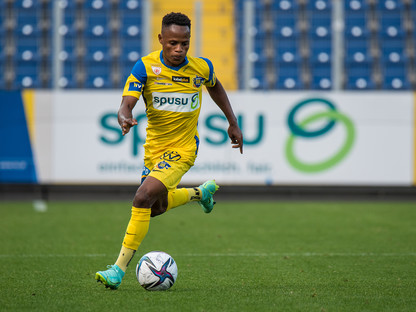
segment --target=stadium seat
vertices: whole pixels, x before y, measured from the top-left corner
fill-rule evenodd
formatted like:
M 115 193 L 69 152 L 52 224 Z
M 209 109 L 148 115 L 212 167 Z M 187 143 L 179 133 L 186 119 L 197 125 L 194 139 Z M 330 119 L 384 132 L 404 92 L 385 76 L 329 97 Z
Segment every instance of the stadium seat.
M 347 0 L 345 1 L 344 2 L 344 11 L 348 14 L 358 13 L 361 12 L 365 12 L 368 8 L 367 0 Z
M 84 8 L 88 10 L 100 11 L 108 9 L 110 6 L 110 1 L 106 0 L 86 0 L 84 3 Z
M 86 83 L 86 88 L 95 89 L 100 89 L 107 88 L 111 87 L 111 80 L 109 75 L 88 75 Z
M 277 69 L 277 89 L 302 89 L 303 85 L 301 78 L 301 67 L 299 63 L 289 64 L 280 63 Z
M 284 46 L 277 46 L 276 51 L 276 56 L 275 60 L 279 63 L 287 64 L 291 63 L 295 63 L 299 62 L 300 58 L 299 46 L 292 46 L 288 47 Z
M 322 75 L 316 75 L 318 76 L 313 76 L 312 81 L 311 88 L 315 90 L 328 90 L 332 88 L 332 82 L 331 77 L 330 75 L 326 75 L 320 76 Z
M 331 1 L 327 0 L 309 0 L 307 3 L 307 10 L 319 12 L 326 12 L 330 13 L 332 8 L 332 4 Z
M 85 67 L 87 77 L 86 80 L 86 88 L 107 88 L 111 86 L 111 63 L 104 61 L 100 63 L 94 61 L 86 62 Z
M 331 20 L 332 9 L 331 1 L 323 0 L 314 0 L 308 2 L 307 7 L 307 18 L 311 27 L 324 26 L 330 28 Z
M 119 5 L 120 9 L 124 12 L 138 13 L 141 10 L 142 6 L 142 1 L 138 0 L 127 0 L 123 1 L 119 1 Z
M 277 0 L 271 2 L 271 6 L 272 10 L 281 11 L 287 13 L 285 14 L 290 14 L 296 12 L 299 8 L 298 0 Z
M 410 89 L 410 83 L 406 77 L 400 76 L 387 76 L 383 81 L 382 88 L 388 90 L 405 90 Z
M 364 77 L 357 77 L 351 76 L 353 77 L 348 77 L 346 87 L 346 89 L 353 90 L 370 90 L 375 88 L 375 84 L 371 77 L 366 76 Z
M 283 75 L 285 76 L 279 76 L 277 81 L 276 88 L 280 90 L 298 90 L 303 88 L 303 84 L 301 80 L 300 80 L 298 76 L 287 76 Z
M 79 85 L 77 85 L 76 76 L 75 74 L 77 69 L 76 68 L 76 63 L 72 61 L 65 61 L 63 67 L 63 71 L 62 75 L 58 80 L 58 85 L 62 88 L 75 88 Z
M 401 0 L 379 0 L 381 1 L 376 1 L 376 9 L 381 12 L 385 15 L 395 16 L 400 15 L 400 14 L 404 7 L 403 5 L 403 1 Z
M 331 61 L 332 53 L 332 46 L 315 46 L 313 45 L 310 50 L 310 54 L 309 57 L 310 61 L 317 63 L 328 63 Z
M 41 83 L 39 75 L 31 73 L 21 72 L 19 71 L 16 75 L 16 79 L 14 80 L 13 87 L 14 89 L 27 88 L 39 88 L 41 87 Z

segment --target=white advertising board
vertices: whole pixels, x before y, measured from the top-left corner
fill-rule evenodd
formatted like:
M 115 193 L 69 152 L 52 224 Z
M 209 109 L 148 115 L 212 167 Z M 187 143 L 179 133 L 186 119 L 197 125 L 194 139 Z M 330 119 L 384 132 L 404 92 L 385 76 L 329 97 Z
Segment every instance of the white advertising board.
M 231 147 L 227 134 L 227 122 L 222 113 L 208 95 L 204 94 L 201 114 L 198 127 L 200 138 L 199 154 L 195 166 L 183 177 L 182 184 L 198 184 L 207 179 L 215 178 L 219 184 L 364 185 L 413 185 L 414 147 L 414 100 L 413 93 L 363 92 L 322 93 L 318 92 L 286 92 L 252 93 L 237 92 L 228 94 L 243 131 L 245 142 L 243 155 Z M 52 183 L 139 183 L 141 172 L 146 119 L 143 101 L 137 104 L 134 113 L 140 124 L 123 138 L 117 122 L 117 112 L 121 99 L 120 92 L 108 91 L 67 91 L 56 93 L 53 98 Z

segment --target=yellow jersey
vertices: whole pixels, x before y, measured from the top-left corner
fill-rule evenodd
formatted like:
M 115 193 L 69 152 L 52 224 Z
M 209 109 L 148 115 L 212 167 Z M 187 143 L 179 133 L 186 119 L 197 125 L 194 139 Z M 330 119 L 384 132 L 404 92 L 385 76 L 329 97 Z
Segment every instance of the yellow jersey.
M 211 61 L 205 58 L 187 56 L 182 64 L 176 67 L 166 66 L 161 49 L 141 58 L 134 66 L 131 73 L 126 82 L 123 92 L 123 96 L 132 96 L 138 99 L 142 93 L 146 108 L 146 112 L 148 120 L 146 140 L 144 147 L 151 153 L 156 153 L 171 148 L 178 148 L 198 153 L 199 137 L 197 130 L 197 125 L 201 107 L 202 93 L 202 85 L 213 87 L 217 81 Z

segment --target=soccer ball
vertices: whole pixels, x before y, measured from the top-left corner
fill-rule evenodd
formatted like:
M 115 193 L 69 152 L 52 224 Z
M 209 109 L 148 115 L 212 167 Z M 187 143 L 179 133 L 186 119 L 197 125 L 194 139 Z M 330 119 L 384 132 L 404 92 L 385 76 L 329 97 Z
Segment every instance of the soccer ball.
M 175 282 L 177 278 L 178 272 L 176 263 L 172 257 L 168 254 L 164 252 L 158 251 L 153 251 L 144 255 L 139 261 L 136 268 L 136 275 L 137 279 L 141 286 L 147 290 L 151 291 L 166 290 L 170 288 Z

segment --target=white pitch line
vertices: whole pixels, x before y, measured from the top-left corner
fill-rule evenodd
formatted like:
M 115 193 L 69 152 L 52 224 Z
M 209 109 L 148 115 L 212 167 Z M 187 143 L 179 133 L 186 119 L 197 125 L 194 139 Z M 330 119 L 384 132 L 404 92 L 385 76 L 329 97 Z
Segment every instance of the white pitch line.
M 175 257 L 396 257 L 400 256 L 409 257 L 416 257 L 416 252 L 400 253 L 374 253 L 370 252 L 366 253 L 330 253 L 332 252 L 324 253 L 306 252 L 304 253 L 197 253 L 175 254 Z M 0 254 L 0 258 L 53 258 L 57 257 L 86 258 L 96 258 L 113 257 L 118 256 L 115 254 L 81 254 L 77 255 L 73 254 L 22 254 L 18 255 L 4 254 Z

